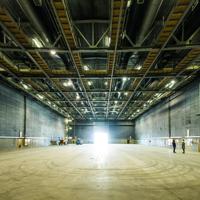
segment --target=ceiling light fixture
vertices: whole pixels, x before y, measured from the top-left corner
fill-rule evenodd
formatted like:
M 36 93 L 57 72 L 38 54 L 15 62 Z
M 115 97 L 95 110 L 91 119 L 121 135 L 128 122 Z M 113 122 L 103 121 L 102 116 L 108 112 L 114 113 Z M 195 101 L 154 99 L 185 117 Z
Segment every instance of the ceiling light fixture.
M 88 85 L 91 86 L 92 84 L 92 82 L 90 81 L 88 81 Z
M 88 71 L 89 69 L 90 68 L 86 65 L 84 65 L 83 68 L 85 71 Z
M 172 80 L 167 84 L 166 83 L 165 88 L 171 88 L 175 85 L 176 81 L 177 80 Z
M 39 39 L 38 38 L 34 38 L 33 37 L 32 42 L 36 47 L 40 48 L 44 47 L 43 46 Z
M 22 87 L 23 85 L 24 89 L 29 90 L 31 88 L 29 86 L 23 83 L 22 82 Z
M 123 82 L 124 82 L 128 79 L 125 77 L 122 78 Z
M 66 87 L 72 86 L 72 81 L 70 80 L 66 81 L 68 82 L 63 82 L 63 85 Z
M 109 47 L 111 42 L 111 38 L 108 36 L 106 36 L 105 39 L 105 46 Z
M 127 96 L 128 94 L 128 92 L 125 92 L 124 95 Z
M 76 97 L 76 100 L 79 100 L 80 98 L 80 96 L 78 94 Z
M 138 70 L 139 70 L 143 67 L 141 65 L 137 65 L 136 68 Z
M 45 98 L 44 97 L 43 95 L 37 94 L 37 95 L 41 100 Z
M 56 51 L 54 50 L 50 50 L 50 54 L 53 55 L 57 54 L 56 53 Z
M 131 0 L 128 0 L 127 4 L 127 8 L 129 8 L 131 4 Z
M 153 101 L 154 100 L 148 100 L 147 102 L 151 104 Z

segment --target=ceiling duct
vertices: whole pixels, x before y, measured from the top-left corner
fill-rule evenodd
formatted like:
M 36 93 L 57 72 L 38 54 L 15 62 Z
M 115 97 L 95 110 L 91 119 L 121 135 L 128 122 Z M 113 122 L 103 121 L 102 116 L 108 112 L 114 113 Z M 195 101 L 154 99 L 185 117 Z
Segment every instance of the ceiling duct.
M 38 17 L 36 13 L 33 8 L 34 7 L 31 2 L 30 0 L 18 0 L 18 2 L 24 13 L 36 29 L 38 33 L 42 39 L 45 43 L 45 44 L 49 45 L 49 40 L 47 36 L 46 31 L 44 27 L 40 22 L 41 21 Z
M 151 2 L 149 2 L 148 8 L 143 20 L 142 25 L 138 33 L 138 37 L 136 42 L 136 46 L 137 45 L 141 46 L 144 41 L 145 36 L 149 33 L 148 32 L 152 25 L 155 19 L 162 4 L 163 0 L 151 0 Z

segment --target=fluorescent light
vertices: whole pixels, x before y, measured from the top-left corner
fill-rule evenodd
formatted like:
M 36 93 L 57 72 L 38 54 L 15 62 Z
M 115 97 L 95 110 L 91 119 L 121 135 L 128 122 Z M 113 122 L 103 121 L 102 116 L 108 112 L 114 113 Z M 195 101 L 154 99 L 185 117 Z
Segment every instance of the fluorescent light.
M 142 106 L 146 107 L 148 105 L 145 104 Z
M 67 124 L 70 122 L 72 122 L 72 119 L 70 119 L 66 118 L 65 121 L 66 125 Z
M 68 85 L 68 83 L 67 82 L 63 82 L 63 84 L 66 88 Z
M 88 85 L 91 86 L 92 84 L 92 82 L 90 81 L 88 81 Z
M 89 69 L 90 68 L 86 65 L 84 65 L 83 68 L 85 71 L 88 71 Z
M 106 36 L 105 39 L 105 46 L 109 47 L 111 42 L 111 38 L 108 36 Z
M 139 108 L 137 111 L 138 112 L 140 112 Z
M 136 68 L 138 70 L 139 70 L 143 67 L 141 65 L 137 65 Z
M 68 82 L 63 82 L 63 85 L 66 87 L 72 86 L 72 81 L 70 80 L 66 81 Z
M 107 86 L 108 84 L 107 80 L 104 84 Z
M 115 104 L 119 103 L 117 102 L 119 101 L 114 101 Z
M 80 98 L 80 96 L 78 94 L 76 97 L 76 100 L 79 100 Z
M 125 92 L 124 95 L 127 96 L 128 94 L 128 92 Z
M 52 50 L 50 51 L 51 55 L 55 55 L 56 53 L 56 51 L 54 50 Z
M 128 0 L 127 4 L 127 8 L 129 8 L 131 4 L 131 0 Z
M 35 46 L 39 48 L 42 48 L 43 46 L 39 39 L 37 38 L 33 38 L 32 41 Z
M 128 78 L 124 77 L 121 79 L 125 82 L 127 79 Z
M 22 82 L 22 86 L 25 87 L 23 88 L 27 90 L 30 89 L 29 86 L 23 83 Z
M 41 100 L 45 98 L 44 97 L 43 95 L 37 94 L 37 95 Z
M 171 88 L 175 85 L 176 81 L 177 80 L 172 80 L 167 84 L 166 83 L 165 88 Z

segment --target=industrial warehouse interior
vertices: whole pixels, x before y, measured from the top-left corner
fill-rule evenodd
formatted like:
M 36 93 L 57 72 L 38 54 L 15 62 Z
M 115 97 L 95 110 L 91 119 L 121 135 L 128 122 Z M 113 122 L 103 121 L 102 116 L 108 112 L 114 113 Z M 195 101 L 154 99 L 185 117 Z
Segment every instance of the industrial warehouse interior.
M 67 200 L 179 200 L 200 200 L 200 59 L 200 0 L 0 0 L 0 200 Z

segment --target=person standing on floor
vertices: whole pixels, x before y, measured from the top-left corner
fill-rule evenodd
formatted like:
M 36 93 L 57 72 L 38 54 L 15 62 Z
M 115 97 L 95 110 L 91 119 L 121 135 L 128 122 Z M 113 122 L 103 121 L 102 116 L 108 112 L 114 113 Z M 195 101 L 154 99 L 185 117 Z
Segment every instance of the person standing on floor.
M 176 143 L 174 138 L 172 142 L 173 149 L 173 153 L 176 153 Z
M 183 153 L 182 151 L 183 155 L 185 152 L 185 142 L 183 138 L 182 143 L 182 149 Z

